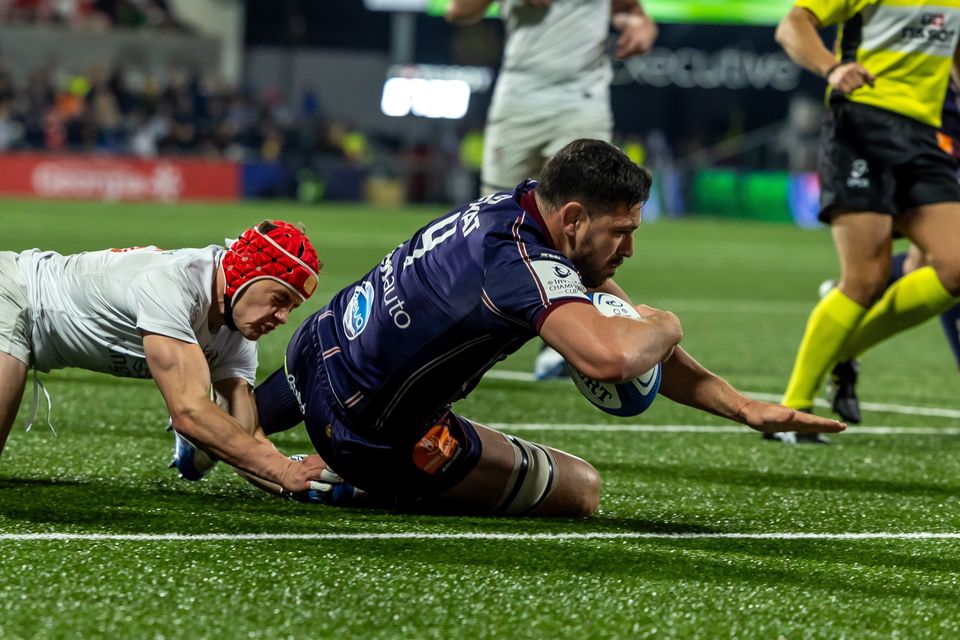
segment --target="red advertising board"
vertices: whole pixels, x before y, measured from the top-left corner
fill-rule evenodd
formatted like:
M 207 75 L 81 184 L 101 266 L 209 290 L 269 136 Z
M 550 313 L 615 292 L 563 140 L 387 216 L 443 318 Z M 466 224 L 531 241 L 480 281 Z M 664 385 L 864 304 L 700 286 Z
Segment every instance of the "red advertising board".
M 149 160 L 130 157 L 18 153 L 14 154 L 0 154 L 0 195 L 57 199 L 178 201 L 183 200 L 237 200 L 240 195 L 240 167 L 234 163 L 188 159 L 163 159 Z

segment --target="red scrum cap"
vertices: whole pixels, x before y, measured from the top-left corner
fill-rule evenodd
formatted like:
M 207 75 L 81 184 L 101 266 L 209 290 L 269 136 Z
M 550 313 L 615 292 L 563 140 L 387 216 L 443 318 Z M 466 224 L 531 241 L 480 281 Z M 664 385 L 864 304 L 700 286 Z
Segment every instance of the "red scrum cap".
M 317 253 L 304 233 L 291 224 L 281 221 L 265 221 L 247 230 L 234 242 L 224 254 L 221 262 L 225 278 L 225 297 L 229 300 L 240 294 L 246 286 L 259 279 L 269 279 L 280 282 L 293 289 L 304 301 L 313 294 L 317 286 L 317 276 L 320 266 Z

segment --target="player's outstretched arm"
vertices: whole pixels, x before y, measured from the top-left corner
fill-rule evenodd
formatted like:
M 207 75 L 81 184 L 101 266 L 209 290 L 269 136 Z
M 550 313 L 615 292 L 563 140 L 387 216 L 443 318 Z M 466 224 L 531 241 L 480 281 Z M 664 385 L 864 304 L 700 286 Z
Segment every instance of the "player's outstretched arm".
M 588 377 L 605 382 L 623 382 L 637 377 L 665 358 L 682 339 L 683 331 L 679 321 L 672 313 L 656 310 L 640 319 L 602 316 L 593 305 L 572 303 L 561 306 L 552 312 L 543 323 L 540 334 L 544 341 L 559 352 L 569 364 Z
M 703 367 L 679 346 L 671 358 L 663 363 L 660 394 L 680 403 L 741 423 L 762 432 L 776 432 L 787 431 L 836 433 L 844 430 L 846 425 L 834 420 L 803 413 L 781 405 L 751 399 L 738 391 L 726 381 Z
M 177 431 L 216 457 L 237 468 L 280 486 L 291 492 L 309 491 L 312 481 L 319 480 L 325 465 L 320 456 L 311 456 L 301 462 L 292 461 L 280 454 L 272 444 L 254 437 L 235 419 L 216 405 L 208 396 L 210 381 L 208 367 L 202 351 L 198 345 L 155 334 L 145 334 L 144 349 L 150 372 L 163 396 L 174 425 Z
M 451 0 L 445 12 L 444 16 L 447 22 L 457 25 L 469 25 L 474 24 L 482 20 L 492 0 Z

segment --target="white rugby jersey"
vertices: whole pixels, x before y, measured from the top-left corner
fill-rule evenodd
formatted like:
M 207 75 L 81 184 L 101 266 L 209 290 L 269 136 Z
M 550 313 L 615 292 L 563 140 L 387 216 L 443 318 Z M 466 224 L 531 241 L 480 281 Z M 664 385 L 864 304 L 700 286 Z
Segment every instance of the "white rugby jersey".
M 611 17 L 611 0 L 553 0 L 548 7 L 534 6 L 522 0 L 505 0 L 500 4 L 507 35 L 502 63 L 495 93 L 496 100 L 527 102 L 538 99 L 558 100 L 558 94 L 573 102 L 607 97 L 612 77 L 612 65 L 606 47 Z
M 257 365 L 256 344 L 224 326 L 212 334 L 208 327 L 208 312 L 213 301 L 213 281 L 223 248 L 213 245 L 204 248 L 166 251 L 151 247 L 99 251 L 68 255 L 34 249 L 22 252 L 18 262 L 26 283 L 27 297 L 32 315 L 32 345 L 35 370 L 46 372 L 57 368 L 74 367 L 126 377 L 150 378 L 144 353 L 142 332 L 155 333 L 201 346 L 209 365 L 212 382 L 237 377 L 254 384 Z

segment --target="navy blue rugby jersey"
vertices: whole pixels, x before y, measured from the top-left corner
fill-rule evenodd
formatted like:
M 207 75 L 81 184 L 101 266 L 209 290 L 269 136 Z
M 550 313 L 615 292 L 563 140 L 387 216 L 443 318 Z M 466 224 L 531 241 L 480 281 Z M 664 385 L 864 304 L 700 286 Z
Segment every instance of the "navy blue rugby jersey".
M 432 221 L 383 258 L 380 264 L 352 285 L 337 293 L 325 308 L 311 317 L 332 391 L 344 413 L 355 426 L 372 431 L 413 426 L 435 415 L 439 409 L 469 393 L 488 369 L 537 335 L 543 322 L 553 310 L 566 303 L 590 303 L 577 269 L 553 244 L 532 194 L 537 182 L 528 179 L 513 191 L 488 195 Z

